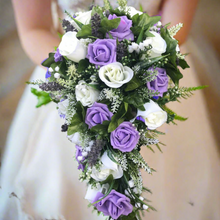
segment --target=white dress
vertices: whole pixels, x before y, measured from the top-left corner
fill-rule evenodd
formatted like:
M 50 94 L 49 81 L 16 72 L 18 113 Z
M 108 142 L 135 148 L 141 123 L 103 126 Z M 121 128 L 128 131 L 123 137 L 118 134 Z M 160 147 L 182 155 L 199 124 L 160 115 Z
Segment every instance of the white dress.
M 96 213 L 92 214 L 92 209 L 87 207 L 88 203 L 84 198 L 86 190 L 85 184 L 79 183 L 77 164 L 73 157 L 75 153 L 75 146 L 67 140 L 66 135 L 59 130 L 64 121 L 59 118 L 55 104 L 51 103 L 35 110 L 37 100 L 30 92 L 29 86 L 25 91 L 19 105 L 12 125 L 10 130 L 2 164 L 1 172 L 0 205 L 0 220 L 24 220 L 28 219 L 41 220 L 61 219 L 72 220 L 96 220 L 105 218 L 96 216 Z M 147 197 L 153 201 L 152 205 L 159 211 L 146 214 L 144 219 L 153 220 L 220 220 L 220 192 L 219 187 L 220 181 L 216 174 L 220 172 L 220 165 L 214 138 L 212 134 L 207 116 L 207 110 L 201 93 L 197 93 L 193 98 L 179 106 L 174 105 L 173 109 L 181 115 L 191 117 L 187 122 L 181 123 L 178 127 L 164 125 L 163 129 L 168 133 L 162 141 L 168 146 L 163 148 L 165 154 L 155 153 L 143 149 L 143 154 L 148 163 L 159 172 L 151 176 L 143 174 L 144 184 L 153 190 L 153 195 Z M 140 2 L 145 10 L 151 14 L 157 14 L 161 0 L 150 0 L 142 1 L 132 0 L 127 3 L 138 8 Z M 59 5 L 62 10 L 66 9 L 75 11 L 88 7 L 91 1 L 60 0 Z M 200 85 L 192 68 L 186 72 L 183 80 L 185 86 L 196 86 Z M 44 78 L 46 72 L 38 66 L 33 74 L 32 79 Z

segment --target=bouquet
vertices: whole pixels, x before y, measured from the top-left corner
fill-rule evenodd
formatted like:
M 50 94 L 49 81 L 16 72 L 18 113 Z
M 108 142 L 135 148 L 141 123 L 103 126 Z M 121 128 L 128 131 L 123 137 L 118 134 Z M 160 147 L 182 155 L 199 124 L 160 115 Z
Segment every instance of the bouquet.
M 56 102 L 59 115 L 65 120 L 61 128 L 62 132 L 67 132 L 67 138 L 75 144 L 76 150 L 75 158 L 78 163 L 78 168 L 81 172 L 79 179 L 86 182 L 88 187 L 85 197 L 99 214 L 101 213 L 109 219 L 141 219 L 144 210 L 155 210 L 143 196 L 143 192 L 151 192 L 148 188 L 143 186 L 141 172 L 141 168 L 150 174 L 154 171 L 143 158 L 140 153 L 141 148 L 146 147 L 153 151 L 153 144 L 161 151 L 161 144 L 157 136 L 164 133 L 156 130 L 165 123 L 171 123 L 175 124 L 177 120 L 185 122 L 186 118 L 180 116 L 167 107 L 167 103 L 189 97 L 193 91 L 204 87 L 179 87 L 179 81 L 183 76 L 178 68 L 189 68 L 184 55 L 180 53 L 178 42 L 174 37 L 181 27 L 181 23 L 168 29 L 169 24 L 163 26 L 160 15 L 152 17 L 127 5 L 126 0 L 118 0 L 119 7 L 113 8 L 108 0 L 104 0 L 104 7 L 92 6 L 90 11 L 77 13 L 72 15 L 67 12 L 68 18 L 61 20 L 64 31 L 60 44 L 41 64 L 47 68 L 46 81 L 38 80 L 29 83 L 38 85 L 40 90 L 32 88 L 32 92 L 38 97 L 37 108 L 52 101 Z

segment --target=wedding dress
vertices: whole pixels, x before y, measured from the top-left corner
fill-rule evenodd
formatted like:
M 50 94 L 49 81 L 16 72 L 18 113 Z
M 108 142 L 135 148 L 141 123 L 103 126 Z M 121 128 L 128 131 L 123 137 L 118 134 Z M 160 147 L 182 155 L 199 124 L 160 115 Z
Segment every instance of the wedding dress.
M 60 130 L 63 120 L 59 117 L 54 102 L 35 110 L 37 99 L 31 94 L 29 86 L 25 91 L 20 102 L 12 125 L 9 134 L 2 163 L 1 173 L 0 204 L 0 220 L 25 220 L 29 219 L 40 220 L 52 219 L 59 220 L 91 220 L 106 219 L 101 216 L 97 217 L 96 213 L 92 214 L 92 209 L 87 207 L 88 203 L 84 198 L 86 191 L 85 184 L 80 183 L 78 179 L 79 172 L 77 168 L 77 164 L 74 159 L 75 147 Z M 163 155 L 158 150 L 155 154 L 144 148 L 142 153 L 148 164 L 159 171 L 152 176 L 143 173 L 144 184 L 153 190 L 153 195 L 148 195 L 149 200 L 153 200 L 152 204 L 159 212 L 146 213 L 144 219 L 165 220 L 192 220 L 220 219 L 219 185 L 220 185 L 219 177 L 214 177 L 220 170 L 218 154 L 207 116 L 207 110 L 201 93 L 197 93 L 194 97 L 184 102 L 180 105 L 175 104 L 171 107 L 181 115 L 191 117 L 187 122 L 181 123 L 178 127 L 166 125 L 162 129 L 167 133 L 165 137 L 160 138 L 168 147 L 163 147 Z M 77 11 L 87 8 L 91 1 L 85 1 L 59 0 L 58 4 L 62 10 Z M 140 2 L 149 15 L 157 14 L 161 1 L 157 0 L 142 1 L 132 0 L 127 2 L 138 9 Z M 184 72 L 184 78 L 182 84 L 186 86 L 198 86 L 199 84 L 191 62 L 192 69 Z M 44 78 L 46 72 L 38 66 L 32 76 L 31 80 Z M 95 2 L 100 5 L 102 1 Z M 53 16 L 56 17 L 56 11 Z

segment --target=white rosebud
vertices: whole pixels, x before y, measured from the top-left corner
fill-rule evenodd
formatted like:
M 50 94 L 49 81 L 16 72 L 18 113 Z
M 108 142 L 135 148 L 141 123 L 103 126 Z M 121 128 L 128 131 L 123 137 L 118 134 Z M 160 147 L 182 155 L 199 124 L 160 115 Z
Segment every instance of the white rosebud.
M 59 73 L 55 73 L 54 76 L 57 80 L 58 79 L 60 78 L 60 74 Z
M 122 166 L 120 166 L 111 160 L 108 156 L 106 151 L 105 151 L 101 158 L 102 163 L 101 170 L 102 171 L 96 170 L 93 166 L 91 177 L 97 181 L 102 181 L 106 180 L 109 175 L 112 174 L 114 178 L 114 179 L 118 179 L 122 177 L 123 175 L 123 171 L 121 167 Z
M 143 209 L 146 210 L 149 208 L 147 205 L 143 205 Z
M 91 11 L 83 12 L 78 13 L 78 15 L 75 19 L 79 21 L 85 25 L 89 24 L 91 19 L 91 15 L 92 11 L 90 10 Z
M 76 158 L 80 161 L 84 160 L 83 159 L 83 156 L 79 156 Z
M 69 105 L 69 101 L 70 100 L 66 99 L 62 101 L 57 104 L 58 110 L 59 115 L 62 117 L 66 115 L 67 109 Z
M 49 72 L 53 73 L 51 72 L 53 72 L 53 68 L 51 66 L 49 69 Z
M 135 117 L 141 116 L 145 121 L 146 126 L 147 124 L 148 129 L 153 130 L 159 127 L 167 121 L 167 112 L 162 110 L 157 103 L 156 103 L 151 100 L 150 101 L 150 102 L 144 104 L 145 111 L 142 111 L 138 109 L 137 116 Z M 130 121 L 132 122 L 136 119 L 134 119 Z
M 114 88 L 118 88 L 122 86 L 123 84 L 127 83 L 132 79 L 134 74 L 132 69 L 126 66 L 124 66 L 120 63 L 119 62 L 115 62 L 104 66 L 100 68 L 99 72 L 99 76 L 102 81 L 109 87 Z
M 55 69 L 56 72 L 57 70 L 57 73 L 60 69 L 58 65 Z
M 141 51 L 145 50 L 145 46 L 143 42 L 142 41 L 139 45 L 140 50 L 143 50 Z
M 152 51 L 151 55 L 150 55 L 152 58 L 157 57 L 166 52 L 167 45 L 165 40 L 161 37 L 161 35 L 154 31 L 150 31 L 150 33 L 154 35 L 154 37 L 149 37 L 145 40 L 151 39 L 152 41 L 151 43 L 152 47 L 151 51 Z
M 142 201 L 144 201 L 144 198 L 141 196 L 138 198 Z
M 70 32 L 65 33 L 62 38 L 61 42 L 59 46 L 59 51 L 62 56 L 66 56 L 69 59 L 77 63 L 82 59 L 85 59 L 86 57 L 87 51 L 87 47 L 82 44 L 77 38 L 76 36 L 77 32 L 73 32 L 69 31 Z
M 81 138 L 80 134 L 81 133 L 77 132 L 71 135 L 67 136 L 69 140 L 75 144 L 80 146 L 81 144 L 81 140 L 80 142 Z
M 134 50 L 132 46 L 130 44 L 128 47 L 128 51 L 129 53 L 133 53 Z
M 131 189 L 132 188 L 134 187 L 134 181 L 132 180 L 131 179 L 128 183 Z
M 88 186 L 87 191 L 85 196 L 85 200 L 86 199 L 90 202 L 92 203 L 95 198 L 97 193 L 99 192 L 108 191 L 109 187 L 109 184 L 103 184 L 102 187 L 99 183 L 99 186 L 95 185 L 98 187 L 94 188 L 94 186 L 92 189 L 91 185 Z
M 80 81 L 78 85 L 75 88 L 75 90 L 76 100 L 81 102 L 83 106 L 89 106 L 89 107 L 93 105 L 98 99 L 100 92 L 97 90 L 88 85 L 86 85 L 84 81 Z
M 85 157 L 89 154 L 86 152 L 82 152 L 82 156 Z

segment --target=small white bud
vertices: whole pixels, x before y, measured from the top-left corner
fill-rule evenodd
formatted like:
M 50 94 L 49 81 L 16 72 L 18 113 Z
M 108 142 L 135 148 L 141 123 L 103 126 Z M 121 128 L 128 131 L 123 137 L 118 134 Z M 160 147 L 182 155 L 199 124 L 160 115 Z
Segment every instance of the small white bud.
M 141 204 L 140 203 L 136 203 L 135 206 L 136 208 L 140 208 L 141 206 Z
M 56 72 L 57 70 L 57 73 L 60 69 L 58 65 L 55 69 Z
M 60 78 L 60 74 L 59 73 L 55 73 L 54 76 L 55 78 L 59 79 Z
M 132 188 L 134 187 L 134 181 L 132 180 L 131 179 L 128 183 L 131 189 Z
M 158 21 L 157 26 L 161 26 L 162 25 L 161 21 Z
M 82 162 L 83 158 L 82 156 L 78 156 L 77 158 L 80 162 L 81 160 Z
M 137 188 L 135 187 L 133 190 L 134 193 L 137 194 L 139 193 Z
M 128 48 L 128 52 L 131 53 L 133 53 L 134 49 L 133 50 L 132 46 L 129 46 Z
M 91 147 L 86 147 L 86 151 L 88 152 L 91 151 Z
M 52 74 L 53 70 L 50 66 L 49 71 L 50 72 L 51 72 Z
M 143 209 L 146 210 L 149 208 L 147 205 L 143 205 Z
M 141 195 L 139 198 L 142 202 L 144 199 Z
M 86 152 L 82 152 L 82 156 L 85 157 L 89 154 Z

